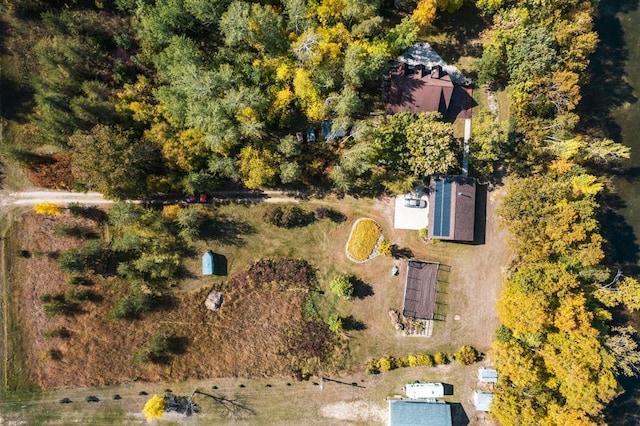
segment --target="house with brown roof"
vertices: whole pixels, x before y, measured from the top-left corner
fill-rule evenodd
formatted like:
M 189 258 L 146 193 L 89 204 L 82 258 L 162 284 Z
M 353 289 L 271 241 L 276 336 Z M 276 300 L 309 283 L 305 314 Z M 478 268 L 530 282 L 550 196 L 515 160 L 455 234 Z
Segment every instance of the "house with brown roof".
M 474 242 L 476 195 L 476 184 L 475 179 L 464 176 L 431 176 L 429 188 L 429 215 L 428 220 L 429 238 L 447 240 L 470 242 Z
M 383 79 L 383 100 L 386 104 L 386 112 L 392 114 L 403 112 L 410 112 L 415 113 L 436 111 L 441 113 L 445 119 L 471 118 L 471 109 L 475 104 L 472 97 L 472 90 L 457 70 L 456 78 L 452 78 L 447 69 L 451 70 L 456 68 L 446 65 L 442 59 L 425 43 L 415 45 L 399 58 L 396 64 Z

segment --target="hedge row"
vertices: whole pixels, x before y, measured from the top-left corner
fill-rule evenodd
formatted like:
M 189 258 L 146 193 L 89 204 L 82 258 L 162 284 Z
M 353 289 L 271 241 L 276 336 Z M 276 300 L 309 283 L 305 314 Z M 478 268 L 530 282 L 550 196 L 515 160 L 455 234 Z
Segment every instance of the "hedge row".
M 389 371 L 398 368 L 421 366 L 426 366 L 443 365 L 448 363 L 453 360 L 457 361 L 462 365 L 468 365 L 480 359 L 479 354 L 476 349 L 468 345 L 463 345 L 454 354 L 450 355 L 440 352 L 433 354 L 427 353 L 406 355 L 399 358 L 391 356 L 385 356 L 379 359 L 373 359 L 368 362 L 365 371 L 368 374 L 377 374 L 383 371 Z

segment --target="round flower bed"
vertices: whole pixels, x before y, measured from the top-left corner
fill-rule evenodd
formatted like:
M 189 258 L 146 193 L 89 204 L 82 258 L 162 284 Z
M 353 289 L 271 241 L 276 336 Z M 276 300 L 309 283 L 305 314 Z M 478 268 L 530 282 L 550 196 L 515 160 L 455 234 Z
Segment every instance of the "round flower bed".
M 363 262 L 369 259 L 375 254 L 375 250 L 379 242 L 382 238 L 382 232 L 380 227 L 374 220 L 366 218 L 361 218 L 354 223 L 347 245 L 346 251 L 349 258 L 357 262 Z

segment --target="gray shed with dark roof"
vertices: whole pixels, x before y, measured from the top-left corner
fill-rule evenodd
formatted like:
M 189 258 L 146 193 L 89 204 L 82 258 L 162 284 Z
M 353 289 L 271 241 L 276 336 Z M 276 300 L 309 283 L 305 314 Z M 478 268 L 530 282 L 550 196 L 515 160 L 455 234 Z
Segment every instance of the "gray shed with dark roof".
M 451 405 L 444 403 L 437 403 L 421 401 L 393 400 L 389 402 L 389 411 L 388 426 L 452 426 Z
M 429 237 L 435 239 L 446 240 L 465 241 L 469 242 L 474 241 L 475 203 L 476 197 L 476 184 L 475 179 L 462 176 L 433 176 L 430 182 L 429 191 L 430 195 L 429 204 Z

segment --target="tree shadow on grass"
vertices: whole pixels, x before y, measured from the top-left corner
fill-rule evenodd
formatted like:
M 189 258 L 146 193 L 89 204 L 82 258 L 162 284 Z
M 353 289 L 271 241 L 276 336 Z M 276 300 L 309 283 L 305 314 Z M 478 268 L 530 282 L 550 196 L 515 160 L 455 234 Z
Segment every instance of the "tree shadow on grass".
M 172 335 L 167 340 L 167 348 L 170 353 L 176 355 L 181 355 L 185 353 L 190 342 L 188 338 L 184 336 L 178 336 Z
M 411 249 L 407 248 L 403 248 L 398 246 L 394 244 L 391 248 L 392 256 L 393 258 L 398 259 L 408 259 L 413 258 L 414 255 Z
M 355 277 L 350 280 L 353 285 L 354 289 L 353 293 L 353 297 L 360 299 L 363 299 L 370 296 L 374 295 L 374 292 L 372 286 L 358 278 Z
M 256 232 L 255 228 L 249 223 L 232 218 L 222 214 L 218 214 L 215 218 L 210 218 L 204 221 L 200 228 L 200 237 L 205 240 L 214 240 L 221 244 L 241 247 L 246 245 L 245 236 L 253 234 Z
M 343 327 L 345 331 L 359 331 L 366 330 L 367 328 L 365 324 L 361 321 L 356 319 L 351 315 L 343 319 Z

